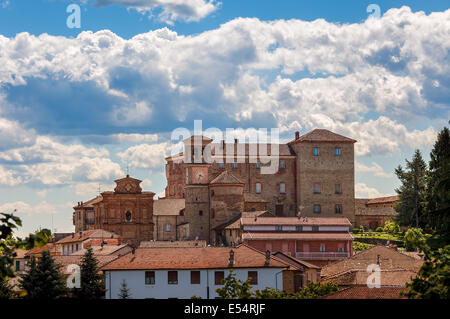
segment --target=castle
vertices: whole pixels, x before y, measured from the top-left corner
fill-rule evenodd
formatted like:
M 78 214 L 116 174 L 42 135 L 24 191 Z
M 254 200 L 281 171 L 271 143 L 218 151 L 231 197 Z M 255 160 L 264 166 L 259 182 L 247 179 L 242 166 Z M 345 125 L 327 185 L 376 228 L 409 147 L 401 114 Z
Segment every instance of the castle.
M 306 217 L 346 217 L 353 224 L 355 220 L 354 167 L 354 148 L 355 140 L 323 129 L 317 129 L 301 136 L 297 131 L 293 140 L 285 144 L 278 144 L 278 166 L 275 174 L 263 174 L 261 171 L 265 164 L 261 162 L 261 157 L 251 155 L 254 144 L 234 142 L 214 144 L 211 139 L 201 136 L 193 136 L 185 140 L 184 152 L 166 158 L 166 171 L 167 185 L 164 198 L 153 201 L 154 192 L 142 192 L 139 185 L 140 181 L 129 177 L 116 181 L 117 185 L 115 192 L 104 192 L 97 198 L 75 206 L 74 224 L 77 231 L 93 228 L 100 228 L 117 233 L 129 241 L 168 240 L 205 240 L 211 244 L 227 244 L 224 232 L 225 228 L 243 216 L 256 212 L 264 212 L 276 216 L 293 217 L 299 215 Z M 202 155 L 206 147 L 212 149 L 213 162 L 206 160 Z M 269 156 L 273 150 L 269 147 L 263 151 Z M 244 156 L 240 155 L 239 148 L 244 149 Z M 232 152 L 220 152 L 216 150 L 232 150 Z M 194 161 L 188 160 L 193 155 Z

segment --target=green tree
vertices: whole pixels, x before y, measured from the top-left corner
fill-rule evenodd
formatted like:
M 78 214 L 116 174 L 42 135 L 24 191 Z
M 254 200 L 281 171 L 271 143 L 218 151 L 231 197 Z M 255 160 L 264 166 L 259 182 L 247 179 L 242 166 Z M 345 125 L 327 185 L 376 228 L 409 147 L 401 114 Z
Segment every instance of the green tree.
M 12 239 L 13 231 L 22 225 L 20 218 L 17 217 L 11 214 L 0 213 L 0 279 L 7 279 L 15 276 L 12 268 L 13 262 L 13 258 L 15 257 L 14 248 L 14 240 Z
M 74 288 L 74 297 L 82 299 L 102 299 L 105 295 L 105 286 L 104 282 L 103 277 L 100 273 L 100 269 L 98 265 L 98 262 L 93 253 L 92 247 L 89 247 L 83 257 L 82 261 L 80 265 L 80 288 Z
M 9 284 L 7 279 L 1 278 L 0 279 L 0 300 L 3 299 L 10 299 L 16 297 L 16 294 L 10 284 Z
M 24 274 L 20 275 L 20 281 L 19 279 L 20 287 L 27 292 L 26 298 L 31 299 L 57 299 L 65 296 L 67 292 L 64 276 L 61 271 L 61 265 L 56 264 L 54 260 L 48 251 L 44 251 L 41 258 L 37 261 L 33 258 L 32 259 L 28 269 Z
M 266 288 L 262 290 L 256 290 L 254 294 L 255 299 L 288 299 L 292 298 L 292 295 L 274 288 Z
M 130 289 L 128 287 L 125 279 L 123 279 L 118 297 L 121 299 L 130 299 L 131 297 L 131 295 L 129 291 Z
M 400 226 L 396 223 L 392 221 L 387 221 L 384 226 L 383 231 L 390 234 L 394 235 L 399 233 L 400 231 Z
M 317 299 L 335 292 L 338 291 L 338 287 L 335 283 L 329 282 L 323 284 L 319 282 L 315 282 L 317 283 L 310 283 L 294 295 L 294 298 L 299 299 Z
M 434 251 L 428 248 L 424 248 L 425 257 L 425 261 L 418 273 L 417 277 L 413 279 L 411 283 L 407 283 L 406 286 L 409 290 L 404 295 L 412 299 L 450 299 L 450 245 L 448 245 L 443 248 L 439 248 L 438 250 Z
M 223 287 L 215 290 L 222 299 L 250 299 L 252 296 L 251 290 L 252 288 L 250 284 L 250 278 L 244 282 L 236 278 L 235 273 L 231 270 L 229 274 L 226 278 L 222 280 Z
M 422 229 L 418 228 L 411 228 L 405 233 L 404 238 L 404 244 L 407 251 L 411 251 L 418 250 L 422 249 L 426 243 L 426 238 L 422 231 Z
M 424 212 L 425 199 L 426 193 L 426 180 L 427 168 L 420 151 L 416 150 L 411 161 L 406 160 L 406 170 L 399 165 L 395 172 L 401 183 L 401 186 L 396 191 L 399 196 L 399 202 L 394 209 L 399 213 L 398 220 L 401 226 L 414 226 L 416 227 L 423 226 L 422 216 Z
M 428 226 L 435 231 L 448 243 L 450 242 L 450 133 L 449 128 L 445 127 L 439 134 L 430 155 L 427 194 L 426 198 L 427 202 L 427 218 Z

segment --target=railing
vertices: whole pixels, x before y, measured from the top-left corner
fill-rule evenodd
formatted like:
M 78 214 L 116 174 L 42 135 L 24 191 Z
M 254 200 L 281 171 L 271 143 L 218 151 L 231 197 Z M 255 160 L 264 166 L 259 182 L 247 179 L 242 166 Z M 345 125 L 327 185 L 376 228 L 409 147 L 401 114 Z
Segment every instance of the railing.
M 341 259 L 350 257 L 350 256 L 349 252 L 296 252 L 296 258 L 303 259 Z

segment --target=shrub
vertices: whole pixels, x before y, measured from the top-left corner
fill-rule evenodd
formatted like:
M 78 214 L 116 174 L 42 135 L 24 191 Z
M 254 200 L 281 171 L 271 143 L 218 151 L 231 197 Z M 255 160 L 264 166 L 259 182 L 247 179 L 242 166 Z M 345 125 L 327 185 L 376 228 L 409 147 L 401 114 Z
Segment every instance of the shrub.
M 354 228 L 353 230 L 352 228 L 352 233 L 356 233 L 355 234 L 360 232 L 362 230 L 358 228 Z

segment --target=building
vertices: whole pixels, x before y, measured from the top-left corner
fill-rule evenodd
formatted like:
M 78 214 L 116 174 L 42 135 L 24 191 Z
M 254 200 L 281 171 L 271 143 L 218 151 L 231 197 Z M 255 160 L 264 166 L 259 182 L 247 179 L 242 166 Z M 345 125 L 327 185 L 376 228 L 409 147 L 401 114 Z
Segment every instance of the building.
M 263 253 L 249 247 L 242 245 L 236 248 L 138 248 L 134 252 L 121 257 L 107 264 L 102 268 L 105 273 L 107 294 L 106 299 L 117 299 L 124 279 L 134 299 L 173 299 L 177 298 L 188 299 L 194 296 L 204 299 L 213 299 L 218 297 L 216 289 L 222 287 L 222 281 L 232 269 L 236 277 L 244 281 L 251 277 L 251 284 L 254 290 L 261 290 L 267 288 L 283 289 L 283 271 L 289 271 L 290 265 L 267 253 Z
M 256 211 L 267 210 L 278 217 L 295 217 L 300 209 L 302 216 L 313 217 L 345 217 L 353 223 L 355 206 L 354 195 L 354 146 L 355 140 L 324 130 L 318 129 L 302 136 L 297 132 L 294 140 L 286 144 L 278 144 L 277 171 L 273 174 L 261 174 L 263 163 L 270 156 L 276 156 L 271 147 L 240 142 L 236 139 L 234 143 L 221 142 L 217 143 L 203 136 L 193 136 L 183 141 L 185 152 L 166 158 L 166 175 L 168 184 L 165 191 L 166 198 L 185 199 L 185 216 L 189 226 L 189 239 L 203 239 L 214 244 L 224 244 L 224 238 L 218 237 L 217 227 L 226 223 L 240 215 L 245 211 Z M 204 149 L 211 149 L 211 161 L 202 156 Z M 256 149 L 268 156 L 254 155 Z M 244 155 L 237 155 L 239 150 L 245 150 Z
M 322 266 L 351 256 L 353 238 L 350 232 L 351 224 L 347 218 L 311 218 L 307 217 L 303 218 L 293 217 L 267 217 L 257 218 L 241 218 L 242 236 L 242 242 L 259 250 L 264 251 L 268 250 L 274 252 L 279 251 L 299 259 L 304 260 L 318 266 Z
M 153 240 L 153 198 L 155 194 L 152 192 L 143 192 L 140 186 L 141 181 L 133 178 L 127 175 L 126 177 L 115 181 L 116 185 L 114 192 L 110 191 L 102 192 L 101 195 L 85 203 L 81 202 L 74 209 L 73 219 L 76 234 L 80 231 L 96 229 L 102 229 L 119 235 L 126 242 L 138 246 L 141 240 Z
M 315 283 L 320 281 L 320 267 L 314 265 L 305 261 L 297 259 L 288 254 L 281 252 L 274 252 L 273 255 L 287 263 L 291 265 L 291 272 L 284 272 L 284 281 L 283 286 L 285 291 L 289 293 L 296 293 L 302 288 L 306 286 L 310 283 Z
M 83 251 L 89 247 L 112 245 L 116 246 L 120 245 L 122 241 L 119 235 L 100 229 L 93 230 L 81 231 L 65 237 L 54 244 L 56 248 L 57 255 L 71 255 L 79 251 Z
M 403 287 L 390 287 L 386 286 L 378 288 L 370 288 L 366 285 L 361 285 L 359 286 L 354 286 L 345 288 L 338 291 L 329 295 L 324 297 L 323 299 L 407 299 L 407 297 L 402 296 L 401 293 L 407 291 L 407 289 Z
M 185 199 L 169 198 L 154 200 L 153 211 L 154 234 L 153 236 L 154 240 L 161 241 L 172 241 L 185 240 L 189 238 L 189 223 L 187 223 L 184 215 L 185 205 Z
M 355 199 L 355 227 L 363 227 L 366 229 L 376 230 L 376 228 L 381 227 L 388 221 L 392 221 L 398 214 L 395 210 L 395 206 L 399 200 L 399 196 L 388 196 L 390 197 L 385 197 L 369 199 Z
M 364 251 L 358 253 L 351 257 L 323 267 L 321 271 L 321 282 L 333 282 L 342 287 L 350 287 L 362 285 L 366 285 L 368 277 L 373 273 L 368 271 L 368 267 L 376 266 L 380 268 L 380 285 L 383 287 L 405 287 L 406 283 L 410 282 L 417 274 L 424 261 L 399 252 L 395 249 L 382 246 L 375 246 Z
M 157 241 L 141 242 L 139 248 L 206 248 L 208 244 L 204 241 L 198 240 L 200 241 Z
M 19 273 L 25 270 L 26 262 L 28 261 L 28 257 L 26 255 L 27 251 L 22 249 L 15 249 L 14 251 L 15 255 L 13 259 L 14 259 L 14 272 Z
M 221 235 L 225 238 L 225 241 L 228 245 L 235 246 L 242 242 L 242 235 L 241 218 L 269 217 L 274 217 L 274 215 L 267 211 L 247 211 L 242 213 L 242 215 L 237 216 L 237 218 L 231 220 L 223 226 L 217 228 L 217 231 L 220 231 Z

